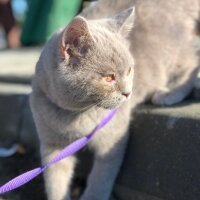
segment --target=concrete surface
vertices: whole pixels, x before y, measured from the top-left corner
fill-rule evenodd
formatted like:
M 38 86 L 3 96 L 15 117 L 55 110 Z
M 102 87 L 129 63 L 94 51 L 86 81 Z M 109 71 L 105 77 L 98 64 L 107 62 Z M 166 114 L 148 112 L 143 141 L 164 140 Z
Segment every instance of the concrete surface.
M 120 187 L 135 191 L 135 190 L 159 198 L 169 200 L 199 200 L 200 194 L 200 123 L 200 102 L 189 101 L 172 107 L 166 108 L 161 108 L 150 106 L 143 106 L 137 109 L 130 129 L 131 135 L 127 152 L 126 158 L 117 182 L 117 188 L 116 192 L 118 195 Z M 125 200 L 128 198 L 122 196 L 120 199 Z M 155 198 L 146 198 L 152 200 Z
M 13 50 L 5 50 L 0 51 L 0 125 L 1 129 L 0 140 L 0 145 L 4 147 L 8 147 L 13 143 L 17 143 L 19 142 L 31 148 L 36 148 L 36 144 L 38 143 L 36 136 L 36 133 L 29 107 L 28 100 L 28 95 L 31 91 L 31 87 L 30 82 L 35 70 L 35 65 L 38 59 L 39 55 L 41 51 L 41 47 L 36 48 L 24 48 Z

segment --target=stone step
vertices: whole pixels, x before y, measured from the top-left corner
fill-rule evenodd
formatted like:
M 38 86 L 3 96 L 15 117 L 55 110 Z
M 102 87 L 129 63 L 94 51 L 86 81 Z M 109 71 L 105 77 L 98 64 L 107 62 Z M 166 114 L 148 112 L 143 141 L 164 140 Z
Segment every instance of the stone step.
M 9 147 L 16 143 L 19 143 L 26 146 L 30 149 L 37 149 L 38 141 L 35 127 L 30 109 L 29 104 L 29 96 L 24 94 L 16 94 L 14 95 L 6 95 L 0 96 L 0 125 L 1 129 L 0 138 L 0 147 Z
M 24 94 L 29 94 L 31 91 L 31 86 L 28 84 L 23 84 L 19 83 L 21 84 L 12 83 L 0 82 L 0 95 L 9 95 Z
M 0 81 L 3 82 L 7 82 L 26 83 L 30 83 L 30 82 L 35 70 L 35 66 L 38 59 L 41 51 L 41 47 L 37 47 L 39 48 L 22 48 L 14 50 L 8 50 L 0 51 L 0 67 L 1 65 L 0 72 Z
M 133 191 L 139 191 L 162 199 L 171 200 L 199 200 L 200 194 L 200 122 L 200 102 L 189 101 L 175 106 L 162 108 L 147 105 L 139 107 L 135 112 L 130 131 L 131 135 L 124 163 L 116 184 Z M 121 200 L 127 200 L 125 192 L 124 196 L 120 194 L 116 190 L 116 196 L 119 194 Z

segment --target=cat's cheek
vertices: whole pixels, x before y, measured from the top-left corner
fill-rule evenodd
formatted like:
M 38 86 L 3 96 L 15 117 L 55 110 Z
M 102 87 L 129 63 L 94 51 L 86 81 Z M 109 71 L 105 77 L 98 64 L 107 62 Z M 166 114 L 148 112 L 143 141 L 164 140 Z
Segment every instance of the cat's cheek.
M 122 96 L 120 103 L 120 105 L 127 101 L 127 98 L 123 97 Z

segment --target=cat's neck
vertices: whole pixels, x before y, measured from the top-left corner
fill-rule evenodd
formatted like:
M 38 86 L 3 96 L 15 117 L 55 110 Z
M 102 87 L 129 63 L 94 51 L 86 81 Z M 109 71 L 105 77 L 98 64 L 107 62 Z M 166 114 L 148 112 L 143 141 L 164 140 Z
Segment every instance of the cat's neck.
M 70 114 L 76 116 L 80 114 L 81 114 L 81 115 L 85 113 L 86 114 L 90 113 L 91 112 L 95 112 L 93 111 L 101 113 L 103 112 L 104 114 L 107 110 L 106 109 L 95 106 L 92 106 L 85 109 L 72 110 L 64 108 L 60 106 L 56 103 L 56 99 L 55 101 L 54 98 L 47 93 L 43 91 L 41 91 L 46 99 L 55 107 L 64 111 L 67 112 L 68 116 Z

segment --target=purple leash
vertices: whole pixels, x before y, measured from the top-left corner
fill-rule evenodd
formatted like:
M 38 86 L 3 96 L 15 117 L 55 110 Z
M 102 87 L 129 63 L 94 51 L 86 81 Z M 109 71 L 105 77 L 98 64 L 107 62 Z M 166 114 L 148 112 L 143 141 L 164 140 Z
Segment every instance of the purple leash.
M 112 119 L 116 112 L 115 108 L 114 110 L 109 111 L 107 114 L 100 122 L 95 128 L 92 132 L 85 136 L 75 141 L 66 147 L 56 156 L 50 161 L 46 164 L 42 166 L 29 171 L 22 174 L 11 180 L 2 186 L 0 188 L 0 194 L 2 194 L 20 187 L 25 184 L 27 183 L 39 175 L 43 172 L 49 167 L 54 164 L 60 161 L 69 156 L 74 154 L 82 148 L 88 144 L 95 134 L 95 133 L 101 129 Z

